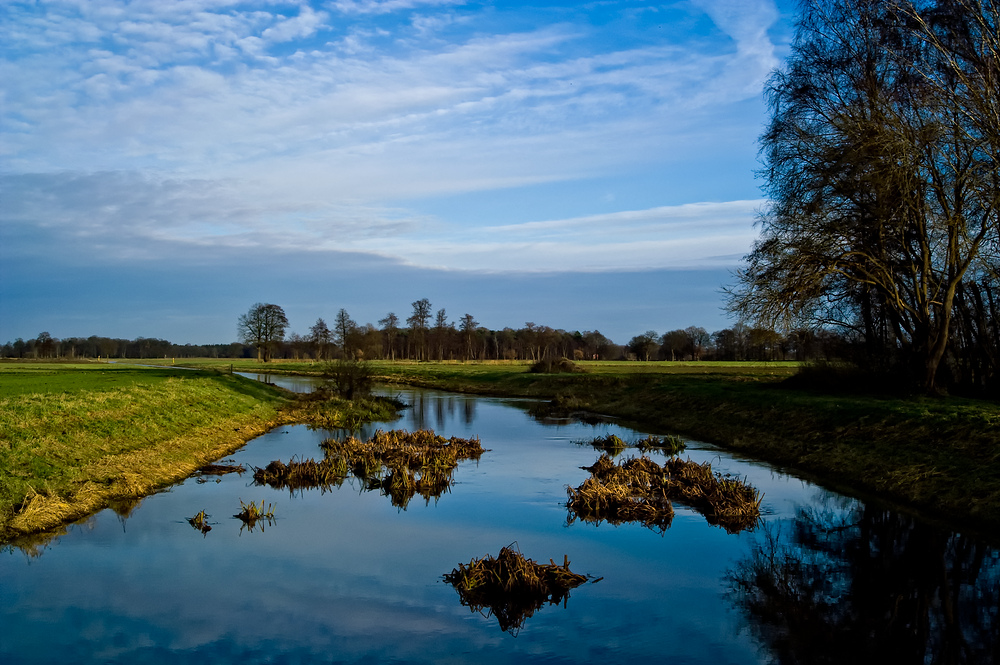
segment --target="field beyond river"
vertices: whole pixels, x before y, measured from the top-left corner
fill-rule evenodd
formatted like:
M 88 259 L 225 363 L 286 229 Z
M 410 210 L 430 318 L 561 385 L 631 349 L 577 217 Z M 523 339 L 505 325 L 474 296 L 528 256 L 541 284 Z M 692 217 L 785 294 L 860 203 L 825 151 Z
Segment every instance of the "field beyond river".
M 1000 520 L 1000 406 L 996 402 L 958 398 L 896 397 L 796 388 L 785 381 L 799 370 L 794 363 L 579 362 L 582 373 L 533 374 L 526 363 L 370 362 L 378 381 L 486 395 L 540 399 L 536 416 L 613 417 L 638 430 L 682 434 L 774 463 L 834 488 L 891 502 L 957 528 L 972 529 L 993 540 Z M 251 438 L 278 424 L 308 420 L 300 398 L 271 386 L 234 375 L 230 371 L 319 375 L 320 363 L 205 360 L 183 362 L 197 371 L 100 363 L 0 363 L 0 541 L 58 526 L 116 502 L 142 496 L 190 475 L 201 466 L 229 454 Z M 340 402 L 326 408 L 326 419 L 353 408 Z M 172 366 L 172 359 L 141 362 Z

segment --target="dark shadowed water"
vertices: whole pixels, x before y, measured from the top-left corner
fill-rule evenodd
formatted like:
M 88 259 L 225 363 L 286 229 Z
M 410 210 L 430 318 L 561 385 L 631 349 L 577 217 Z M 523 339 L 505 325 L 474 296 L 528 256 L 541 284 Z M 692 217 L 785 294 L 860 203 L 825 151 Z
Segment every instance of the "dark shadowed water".
M 912 517 L 827 491 L 763 465 L 691 441 L 684 455 L 746 478 L 763 492 L 764 523 L 753 533 L 730 534 L 679 504 L 671 527 L 662 533 L 637 526 L 567 522 L 566 485 L 580 485 L 599 453 L 575 442 L 614 432 L 627 439 L 639 436 L 618 426 L 536 422 L 512 401 L 405 389 L 396 392 L 413 406 L 395 423 L 378 427 L 431 428 L 446 436 L 479 436 L 488 450 L 478 462 L 462 462 L 449 492 L 427 503 L 418 495 L 402 511 L 377 491 L 364 491 L 356 479 L 329 490 L 286 491 L 254 486 L 250 473 L 190 479 L 135 506 L 104 511 L 36 551 L 12 547 L 0 559 L 0 663 L 118 663 L 224 662 L 243 663 L 735 663 L 990 663 L 1000 655 L 1000 562 L 998 551 L 962 534 L 940 531 Z M 519 631 L 503 632 L 495 617 L 469 611 L 441 575 L 511 544 L 539 563 L 569 558 L 572 571 L 604 579 L 575 588 L 564 605 L 546 605 L 525 620 Z M 323 457 L 318 444 L 331 433 L 290 425 L 260 436 L 228 460 L 261 467 L 275 459 Z M 234 517 L 242 500 L 274 504 L 275 520 L 250 531 Z M 203 509 L 213 529 L 203 535 L 187 521 Z

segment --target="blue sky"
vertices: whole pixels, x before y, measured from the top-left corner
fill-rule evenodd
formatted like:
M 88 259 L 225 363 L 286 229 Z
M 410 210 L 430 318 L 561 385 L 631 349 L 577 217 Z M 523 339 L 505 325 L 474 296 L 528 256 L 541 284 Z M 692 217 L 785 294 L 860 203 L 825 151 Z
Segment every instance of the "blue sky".
M 640 332 L 699 325 L 713 331 L 728 326 L 721 289 L 755 238 L 754 214 L 763 204 L 757 179 L 757 139 L 766 121 L 761 85 L 786 54 L 793 18 L 792 0 L 683 0 L 672 2 L 519 3 L 448 0 L 360 0 L 245 2 L 230 0 L 43 0 L 0 3 L 0 342 L 39 334 L 161 337 L 184 344 L 234 341 L 237 317 L 258 300 L 283 306 L 294 332 L 305 333 L 319 316 L 330 321 L 342 306 L 359 322 L 375 322 L 391 310 L 405 320 L 413 301 L 425 297 L 455 320 L 466 312 L 491 329 L 533 323 L 571 330 L 599 330 L 621 344 Z

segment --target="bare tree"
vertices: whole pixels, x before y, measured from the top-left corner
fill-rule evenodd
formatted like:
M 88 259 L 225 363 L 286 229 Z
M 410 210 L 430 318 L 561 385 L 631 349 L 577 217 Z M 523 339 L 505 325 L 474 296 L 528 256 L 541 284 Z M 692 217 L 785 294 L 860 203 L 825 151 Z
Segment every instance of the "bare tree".
M 465 359 L 475 359 L 475 354 L 474 343 L 476 331 L 479 324 L 471 314 L 466 313 L 460 320 L 460 329 L 464 343 Z
M 238 332 L 240 339 L 245 343 L 253 346 L 257 349 L 258 360 L 269 363 L 275 346 L 283 340 L 288 321 L 283 309 L 277 305 L 271 304 L 255 303 L 247 313 L 240 316 L 238 320 Z
M 378 322 L 382 329 L 383 334 L 385 338 L 386 350 L 386 356 L 391 360 L 395 360 L 395 348 L 396 340 L 399 330 L 399 318 L 392 312 L 382 319 Z
M 426 359 L 426 335 L 431 314 L 431 302 L 426 298 L 412 302 L 413 313 L 407 319 L 407 323 L 410 329 L 410 337 L 417 346 L 414 350 L 414 355 L 419 359 Z
M 774 73 L 767 92 L 772 114 L 771 124 L 761 139 L 770 208 L 762 214 L 762 234 L 739 274 L 740 285 L 731 292 L 730 310 L 766 328 L 833 324 L 863 334 L 873 358 L 895 358 L 926 391 L 936 390 L 938 369 L 950 343 L 956 293 L 969 270 L 984 265 L 984 250 L 998 247 L 1000 199 L 997 62 L 997 7 L 991 0 L 806 0 L 786 71 Z
M 330 344 L 332 340 L 332 332 L 322 318 L 318 318 L 316 322 L 310 329 L 309 339 L 314 349 L 315 358 L 319 360 L 325 360 L 327 353 L 327 348 Z
M 338 312 L 335 318 L 334 329 L 334 334 L 335 342 L 341 346 L 342 355 L 346 358 L 348 354 L 347 348 L 350 335 L 357 329 L 357 323 L 352 319 L 343 307 Z

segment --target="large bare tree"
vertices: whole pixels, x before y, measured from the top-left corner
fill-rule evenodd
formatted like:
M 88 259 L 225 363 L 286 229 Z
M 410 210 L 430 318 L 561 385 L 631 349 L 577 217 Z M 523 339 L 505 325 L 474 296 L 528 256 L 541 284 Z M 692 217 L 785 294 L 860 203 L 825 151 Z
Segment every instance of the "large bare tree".
M 288 326 L 288 321 L 282 307 L 272 304 L 255 303 L 248 312 L 240 316 L 238 320 L 238 333 L 242 341 L 247 344 L 252 345 L 257 349 L 258 360 L 269 363 L 275 346 L 284 339 L 285 330 Z
M 943 0 L 915 3 L 905 0 L 805 0 L 787 68 L 774 74 L 766 92 L 773 117 L 761 141 L 770 206 L 761 216 L 762 234 L 739 274 L 740 284 L 731 291 L 730 309 L 748 320 L 769 326 L 832 324 L 856 329 L 865 339 L 873 357 L 892 358 L 928 391 L 936 390 L 939 367 L 949 346 L 956 296 L 970 271 L 997 265 L 992 257 L 998 243 L 998 163 L 997 8 L 994 0 Z

